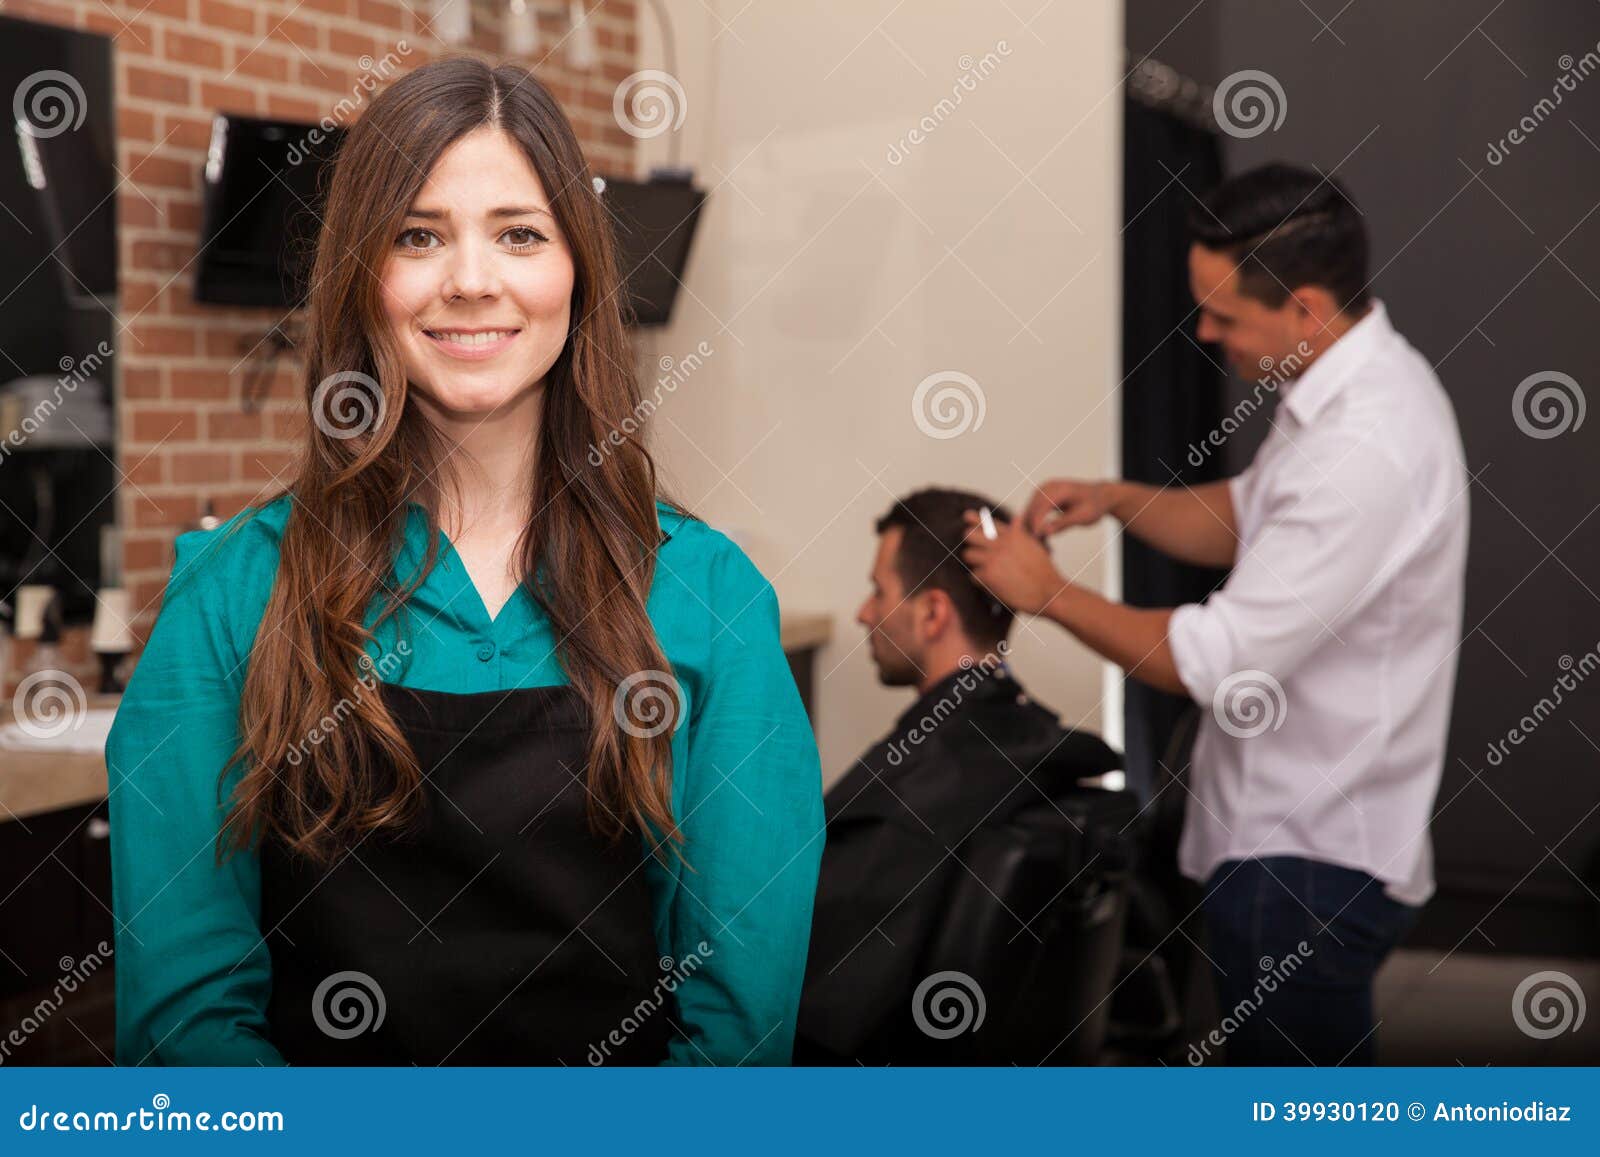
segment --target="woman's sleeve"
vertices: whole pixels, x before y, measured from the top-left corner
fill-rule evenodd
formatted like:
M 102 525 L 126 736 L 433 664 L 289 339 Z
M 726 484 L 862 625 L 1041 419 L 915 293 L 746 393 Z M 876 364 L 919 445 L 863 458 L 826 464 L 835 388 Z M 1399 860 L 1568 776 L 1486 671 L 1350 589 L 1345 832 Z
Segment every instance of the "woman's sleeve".
M 119 706 L 106 746 L 115 921 L 116 1055 L 119 1065 L 207 1065 L 284 1064 L 267 1038 L 266 1003 L 270 990 L 270 957 L 258 926 L 260 882 L 258 857 L 241 852 L 218 867 L 214 851 L 223 814 L 218 777 L 239 739 L 237 716 L 248 651 L 273 575 L 237 565 L 236 543 L 221 548 L 221 529 L 179 536 L 174 567 L 156 623 Z M 225 787 L 231 793 L 237 768 Z
M 712 624 L 701 701 L 690 706 L 687 782 L 679 819 L 693 871 L 681 870 L 672 912 L 674 959 L 686 977 L 675 990 L 686 1039 L 673 1039 L 668 1064 L 781 1065 L 790 1064 L 824 835 L 820 764 L 814 736 L 780 640 L 778 603 L 773 587 L 741 551 L 733 547 L 715 561 L 711 593 Z

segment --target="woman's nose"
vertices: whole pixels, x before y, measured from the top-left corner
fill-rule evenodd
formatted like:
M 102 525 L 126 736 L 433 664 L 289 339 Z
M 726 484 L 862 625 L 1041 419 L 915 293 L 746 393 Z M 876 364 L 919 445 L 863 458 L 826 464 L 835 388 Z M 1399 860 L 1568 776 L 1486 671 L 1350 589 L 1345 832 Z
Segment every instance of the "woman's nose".
M 448 273 L 442 292 L 446 300 L 454 297 L 477 298 L 495 295 L 500 291 L 491 249 L 474 240 L 457 243 L 451 256 Z

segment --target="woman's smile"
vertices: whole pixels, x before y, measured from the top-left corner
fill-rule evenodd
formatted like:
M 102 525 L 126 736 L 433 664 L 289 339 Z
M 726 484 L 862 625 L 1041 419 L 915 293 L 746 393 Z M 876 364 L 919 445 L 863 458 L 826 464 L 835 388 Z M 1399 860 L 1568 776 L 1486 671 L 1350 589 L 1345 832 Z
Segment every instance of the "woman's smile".
M 462 360 L 485 360 L 493 357 L 510 346 L 523 331 L 519 328 L 475 329 L 440 328 L 421 330 L 428 342 L 445 356 Z

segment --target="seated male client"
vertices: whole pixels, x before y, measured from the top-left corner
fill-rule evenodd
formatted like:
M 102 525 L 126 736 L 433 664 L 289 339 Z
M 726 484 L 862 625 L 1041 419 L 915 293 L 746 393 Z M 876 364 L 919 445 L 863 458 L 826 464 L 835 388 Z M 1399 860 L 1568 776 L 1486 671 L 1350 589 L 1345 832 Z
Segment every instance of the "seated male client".
M 858 612 L 881 683 L 916 688 L 919 698 L 825 796 L 827 832 L 795 1049 L 796 1064 L 903 1061 L 915 1041 L 911 1010 L 922 949 L 937 928 L 952 877 L 962 872 L 961 845 L 979 826 L 1005 824 L 1018 810 L 1071 791 L 1079 780 L 1120 767 L 1120 756 L 1091 734 L 1064 729 L 1054 714 L 1027 696 L 1005 660 L 1014 614 L 976 585 L 958 554 L 965 530 L 962 513 L 987 504 L 979 494 L 928 488 L 899 500 L 875 525 L 880 539 L 870 577 L 873 590 Z M 1010 513 L 994 507 L 994 519 L 1009 523 Z

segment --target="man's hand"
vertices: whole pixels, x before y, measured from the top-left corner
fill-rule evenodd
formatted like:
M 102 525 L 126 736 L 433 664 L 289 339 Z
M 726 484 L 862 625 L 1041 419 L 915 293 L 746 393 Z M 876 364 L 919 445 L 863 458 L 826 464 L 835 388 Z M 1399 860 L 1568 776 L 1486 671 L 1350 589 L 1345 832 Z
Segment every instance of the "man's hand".
M 1068 479 L 1053 479 L 1038 487 L 1027 508 L 1022 521 L 1029 532 L 1042 538 L 1069 527 L 1092 525 L 1105 515 L 1109 508 L 1109 483 L 1102 481 L 1088 481 Z
M 1029 614 L 1040 614 L 1055 595 L 1067 584 L 1055 567 L 1043 542 L 1030 534 L 1017 522 L 1004 523 L 996 521 L 997 538 L 990 540 L 984 536 L 977 511 L 967 511 L 964 516 L 969 529 L 960 555 L 976 580 L 1013 611 Z

